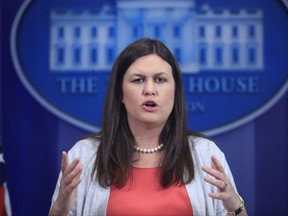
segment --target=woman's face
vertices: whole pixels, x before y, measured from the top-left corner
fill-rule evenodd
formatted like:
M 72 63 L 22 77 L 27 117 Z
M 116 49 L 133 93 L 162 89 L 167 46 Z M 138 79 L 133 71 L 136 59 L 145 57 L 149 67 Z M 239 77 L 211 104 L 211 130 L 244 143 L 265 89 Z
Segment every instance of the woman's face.
M 152 124 L 156 126 L 164 126 L 174 106 L 174 99 L 175 85 L 171 66 L 159 56 L 155 54 L 149 54 L 151 55 L 144 56 L 136 60 L 127 70 L 124 76 L 122 89 L 123 91 L 123 97 L 122 101 L 124 104 L 127 111 L 128 120 L 130 127 L 139 124 Z

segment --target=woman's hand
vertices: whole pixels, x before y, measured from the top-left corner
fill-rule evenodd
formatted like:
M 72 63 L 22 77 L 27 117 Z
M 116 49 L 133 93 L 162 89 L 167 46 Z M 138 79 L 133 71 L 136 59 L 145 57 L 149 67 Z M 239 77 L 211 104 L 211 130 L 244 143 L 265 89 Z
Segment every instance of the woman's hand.
M 226 174 L 223 167 L 214 155 L 211 158 L 211 167 L 205 166 L 202 167 L 202 170 L 209 174 L 211 176 L 206 176 L 205 175 L 204 180 L 210 184 L 216 186 L 219 190 L 215 193 L 208 193 L 211 198 L 222 200 L 224 208 L 228 211 L 234 211 L 240 207 L 241 203 L 241 202 L 230 180 Z M 247 215 L 245 208 L 239 215 Z
M 82 165 L 79 158 L 74 159 L 69 165 L 68 163 L 67 152 L 62 152 L 62 161 L 61 165 L 62 177 L 60 183 L 59 193 L 57 198 L 49 214 L 50 216 L 55 215 L 68 215 L 69 212 L 72 208 L 74 202 L 76 189 L 79 184 L 81 181 L 80 177 L 82 172 Z

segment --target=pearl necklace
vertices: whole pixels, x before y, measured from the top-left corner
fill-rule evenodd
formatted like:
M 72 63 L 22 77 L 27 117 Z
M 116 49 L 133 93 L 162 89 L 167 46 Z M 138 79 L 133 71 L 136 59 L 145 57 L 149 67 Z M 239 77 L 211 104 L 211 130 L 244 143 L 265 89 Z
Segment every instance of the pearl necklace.
M 153 148 L 141 148 L 135 145 L 133 147 L 137 152 L 142 153 L 152 153 L 160 151 L 163 147 L 163 144 L 158 145 L 157 147 Z

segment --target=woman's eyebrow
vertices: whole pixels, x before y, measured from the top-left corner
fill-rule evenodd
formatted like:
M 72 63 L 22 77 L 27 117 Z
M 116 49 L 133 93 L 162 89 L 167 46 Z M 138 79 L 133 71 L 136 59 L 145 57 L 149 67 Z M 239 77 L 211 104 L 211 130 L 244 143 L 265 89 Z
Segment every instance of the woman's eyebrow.
M 166 75 L 168 74 L 164 72 L 161 72 L 154 74 L 154 76 Z
M 145 75 L 138 73 L 135 73 L 131 74 L 131 78 L 133 76 L 141 77 L 145 77 Z
M 139 73 L 133 73 L 133 75 L 132 73 L 130 77 L 136 76 L 139 77 L 146 77 L 146 75 Z M 167 77 L 167 73 L 163 72 L 158 72 L 160 73 L 153 74 L 153 77 L 161 76 L 162 75 L 166 75 Z

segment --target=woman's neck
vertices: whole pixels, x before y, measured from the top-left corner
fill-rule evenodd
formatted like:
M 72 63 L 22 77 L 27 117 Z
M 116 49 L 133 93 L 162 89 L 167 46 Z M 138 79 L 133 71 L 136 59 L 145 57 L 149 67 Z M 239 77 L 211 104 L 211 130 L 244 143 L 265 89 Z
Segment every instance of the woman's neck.
M 132 133 L 135 139 L 135 145 L 140 148 L 142 148 L 149 149 L 157 147 L 160 143 L 159 142 L 159 137 L 164 126 L 163 124 L 150 124 L 140 123 L 140 124 L 133 122 L 134 123 L 129 122 L 129 126 Z M 163 159 L 163 158 L 165 151 L 161 149 L 161 150 L 156 152 L 150 153 L 144 153 L 136 151 L 134 152 L 133 157 L 133 163 L 132 165 L 136 167 L 147 168 L 152 168 L 161 166 Z
M 157 126 L 133 124 L 134 125 L 129 124 L 131 131 L 135 139 L 135 145 L 142 148 L 153 148 L 159 145 L 159 137 L 163 128 L 162 124 L 161 126 L 157 125 Z

